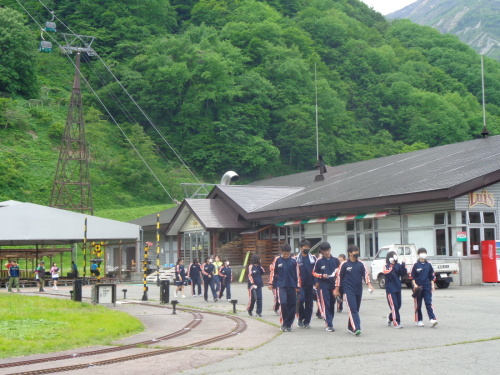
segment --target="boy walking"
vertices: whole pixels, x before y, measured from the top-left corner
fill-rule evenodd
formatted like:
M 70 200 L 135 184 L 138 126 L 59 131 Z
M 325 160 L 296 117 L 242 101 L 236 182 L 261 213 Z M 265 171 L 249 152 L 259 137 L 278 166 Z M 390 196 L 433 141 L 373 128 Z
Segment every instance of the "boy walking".
M 296 295 L 299 291 L 298 287 L 300 287 L 300 280 L 298 280 L 297 263 L 295 259 L 291 257 L 291 248 L 289 244 L 282 245 L 282 253 L 280 257 L 276 257 L 271 268 L 273 272 L 270 274 L 269 287 L 270 290 L 276 288 L 279 299 L 280 307 L 280 315 L 281 331 L 285 332 L 286 331 L 291 332 L 293 331 L 292 327 L 295 316 L 296 304 Z
M 336 281 L 336 287 L 334 293 L 336 297 L 340 296 L 339 290 L 341 286 L 345 295 L 349 314 L 348 325 L 348 332 L 359 336 L 361 333 L 361 325 L 359 313 L 362 297 L 362 284 L 364 280 L 367 285 L 370 292 L 374 291 L 373 290 L 369 277 L 368 269 L 366 267 L 363 262 L 359 261 L 359 248 L 353 244 L 348 247 L 348 259 L 342 266 Z
M 315 283 L 313 273 L 314 267 L 316 263 L 316 257 L 309 253 L 310 249 L 310 241 L 303 239 L 299 244 L 300 252 L 298 256 L 296 257 L 298 270 L 298 276 L 300 280 L 299 304 L 298 315 L 298 327 L 310 328 L 310 324 L 312 315 L 314 300 L 313 301 L 314 291 L 314 285 Z
M 432 294 L 435 290 L 434 279 L 435 279 L 434 272 L 432 265 L 426 260 L 427 256 L 427 250 L 424 248 L 419 248 L 417 252 L 419 259 L 414 265 L 411 272 L 410 277 L 412 279 L 414 303 L 415 305 L 415 322 L 418 327 L 424 327 L 422 311 L 422 301 L 424 301 L 430 322 L 431 327 L 437 326 L 438 322 L 434 313 L 432 305 Z

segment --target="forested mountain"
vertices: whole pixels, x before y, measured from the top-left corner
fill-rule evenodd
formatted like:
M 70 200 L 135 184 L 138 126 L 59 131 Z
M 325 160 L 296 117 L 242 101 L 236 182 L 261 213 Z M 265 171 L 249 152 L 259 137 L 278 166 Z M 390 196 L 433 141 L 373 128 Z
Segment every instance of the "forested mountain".
M 217 181 L 226 170 L 236 170 L 245 181 L 313 168 L 316 161 L 316 141 L 315 108 L 317 96 L 320 152 L 327 164 L 340 164 L 471 139 L 480 136 L 482 125 L 480 59 L 476 52 L 453 36 L 403 20 L 389 22 L 358 0 L 91 0 L 19 1 L 26 9 L 21 8 L 16 0 L 0 0 L 0 108 L 0 199 L 14 199 L 48 203 L 64 123 L 74 68 L 70 60 L 56 48 L 49 54 L 35 52 L 41 29 L 32 18 L 42 25 L 53 17 L 44 6 L 55 11 L 58 32 L 50 35 L 54 47 L 63 42 L 62 32 L 96 36 L 93 46 L 100 56 L 82 65 L 82 73 L 98 96 L 85 87 L 84 96 L 87 135 L 92 157 L 91 172 L 96 206 L 130 205 L 170 200 L 123 136 L 123 131 L 149 163 L 158 177 L 175 198 L 181 199 L 180 182 L 195 182 L 167 145 L 167 141 L 199 177 L 207 181 Z M 487 120 L 490 133 L 500 134 L 500 63 L 486 58 Z M 140 105 L 147 117 L 134 105 L 134 101 Z
M 444 33 L 449 33 L 457 35 L 461 40 L 471 46 L 479 53 L 500 60 L 500 0 L 419 0 L 400 10 L 386 16 L 390 19 L 409 19 L 418 24 L 433 27 Z

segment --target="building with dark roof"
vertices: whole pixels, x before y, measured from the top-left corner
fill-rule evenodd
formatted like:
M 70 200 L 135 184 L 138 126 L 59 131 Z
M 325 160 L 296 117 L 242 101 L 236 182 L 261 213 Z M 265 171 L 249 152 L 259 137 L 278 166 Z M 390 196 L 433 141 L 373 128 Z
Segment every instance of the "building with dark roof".
M 219 239 L 224 232 L 232 233 L 232 238 L 241 240 L 241 251 L 252 251 L 271 258 L 278 250 L 280 244 L 287 242 L 297 249 L 300 238 L 306 238 L 315 243 L 326 241 L 331 242 L 333 254 L 345 253 L 348 245 L 355 244 L 360 247 L 362 257 L 371 260 L 381 246 L 397 243 L 414 243 L 419 247 L 425 247 L 432 256 L 458 260 L 462 265 L 460 284 L 481 283 L 481 270 L 480 251 L 481 241 L 498 239 L 500 184 L 500 135 L 338 166 L 327 166 L 327 172 L 318 180 L 318 170 L 261 180 L 247 185 L 216 185 L 206 199 L 221 203 L 202 204 L 203 210 L 186 201 L 180 208 L 165 232 L 170 235 L 178 235 L 179 256 L 190 258 L 186 237 L 209 230 L 216 231 Z M 224 243 L 209 236 L 205 254 L 216 253 Z M 261 231 L 251 231 L 254 236 L 245 243 L 244 226 L 250 228 L 267 228 Z M 199 219 L 200 228 L 185 226 L 190 215 Z M 226 221 L 231 225 L 209 226 L 214 219 L 220 224 Z

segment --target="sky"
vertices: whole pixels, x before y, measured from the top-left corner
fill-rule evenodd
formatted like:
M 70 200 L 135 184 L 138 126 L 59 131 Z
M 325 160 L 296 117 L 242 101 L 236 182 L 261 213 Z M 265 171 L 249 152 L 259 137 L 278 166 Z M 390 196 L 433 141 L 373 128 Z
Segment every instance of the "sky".
M 384 15 L 388 14 L 401 9 L 410 4 L 418 0 L 360 0 L 362 1 L 375 10 L 379 12 Z

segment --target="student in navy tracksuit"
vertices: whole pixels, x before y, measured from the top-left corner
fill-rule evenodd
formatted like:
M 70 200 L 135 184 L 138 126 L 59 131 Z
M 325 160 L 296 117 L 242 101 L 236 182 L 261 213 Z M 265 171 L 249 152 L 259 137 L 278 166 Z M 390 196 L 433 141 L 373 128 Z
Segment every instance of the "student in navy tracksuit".
M 280 315 L 281 331 L 293 331 L 292 327 L 295 316 L 296 306 L 296 295 L 299 291 L 300 281 L 298 278 L 297 263 L 295 259 L 291 257 L 291 248 L 289 244 L 282 245 L 282 255 L 274 260 L 272 268 L 273 272 L 270 274 L 269 289 L 271 290 L 276 287 L 279 298 L 280 308 Z
M 392 325 L 395 328 L 402 328 L 400 316 L 400 309 L 402 305 L 401 290 L 401 277 L 405 276 L 407 272 L 404 259 L 402 263 L 398 263 L 398 257 L 396 252 L 390 250 L 386 257 L 386 264 L 383 271 L 385 277 L 386 287 L 386 297 L 391 311 L 387 318 L 388 327 Z
M 314 286 L 315 282 L 313 274 L 314 266 L 316 262 L 316 257 L 309 253 L 310 249 L 310 242 L 304 239 L 299 243 L 300 253 L 296 258 L 298 270 L 298 276 L 300 280 L 300 284 L 298 320 L 298 327 L 310 328 L 310 324 L 312 315 L 314 300 L 313 298 L 314 294 Z
M 262 291 L 263 283 L 262 276 L 265 272 L 264 268 L 260 265 L 260 257 L 257 255 L 253 255 L 252 260 L 252 264 L 248 268 L 248 285 L 249 301 L 247 307 L 248 314 L 253 317 L 253 310 L 256 302 L 257 305 L 256 310 L 256 315 L 261 318 L 262 310 Z
M 202 270 L 204 285 L 204 300 L 208 302 L 208 288 L 210 287 L 214 300 L 214 302 L 218 302 L 218 298 L 215 290 L 214 279 L 213 279 L 215 267 L 211 258 L 205 258 L 205 262 L 202 266 Z
M 344 262 L 337 277 L 336 284 L 335 295 L 336 297 L 340 295 L 339 288 L 342 287 L 345 296 L 349 314 L 348 325 L 348 331 L 359 336 L 361 333 L 361 326 L 359 312 L 362 296 L 362 285 L 363 281 L 367 283 L 370 293 L 373 289 L 369 277 L 368 269 L 366 267 L 363 262 L 359 261 L 359 248 L 353 244 L 348 247 L 348 260 Z
M 177 297 L 177 292 L 181 291 L 182 295 L 182 298 L 185 298 L 184 289 L 185 284 L 186 286 L 186 275 L 184 265 L 184 260 L 180 258 L 177 262 L 175 270 L 175 284 L 177 288 L 176 289 L 173 296 Z
M 334 332 L 333 321 L 336 303 L 336 299 L 333 294 L 335 288 L 336 274 L 340 263 L 338 258 L 331 256 L 331 247 L 328 242 L 324 242 L 320 245 L 320 249 L 322 252 L 322 257 L 318 259 L 313 270 L 313 274 L 316 279 L 316 288 L 317 288 L 319 308 L 326 325 L 326 330 L 330 332 Z
M 434 271 L 432 265 L 426 260 L 427 256 L 427 251 L 425 248 L 420 248 L 417 252 L 420 259 L 413 266 L 410 276 L 412 282 L 414 293 L 415 315 L 415 321 L 417 326 L 422 327 L 424 326 L 422 313 L 421 309 L 422 305 L 422 300 L 424 300 L 431 326 L 433 327 L 438 323 L 433 310 L 432 301 L 432 294 L 435 289 L 434 281 L 435 279 Z
M 192 291 L 192 295 L 193 297 L 202 296 L 201 287 L 202 283 L 201 274 L 201 266 L 197 257 L 189 266 L 188 271 L 188 276 L 191 280 Z M 196 285 L 197 287 L 198 293 L 196 293 Z
M 232 274 L 232 270 L 231 268 L 228 260 L 225 260 L 219 270 L 219 275 L 221 279 L 221 289 L 219 295 L 219 299 L 221 299 L 225 290 L 226 290 L 226 298 L 228 301 L 231 300 L 231 290 Z

